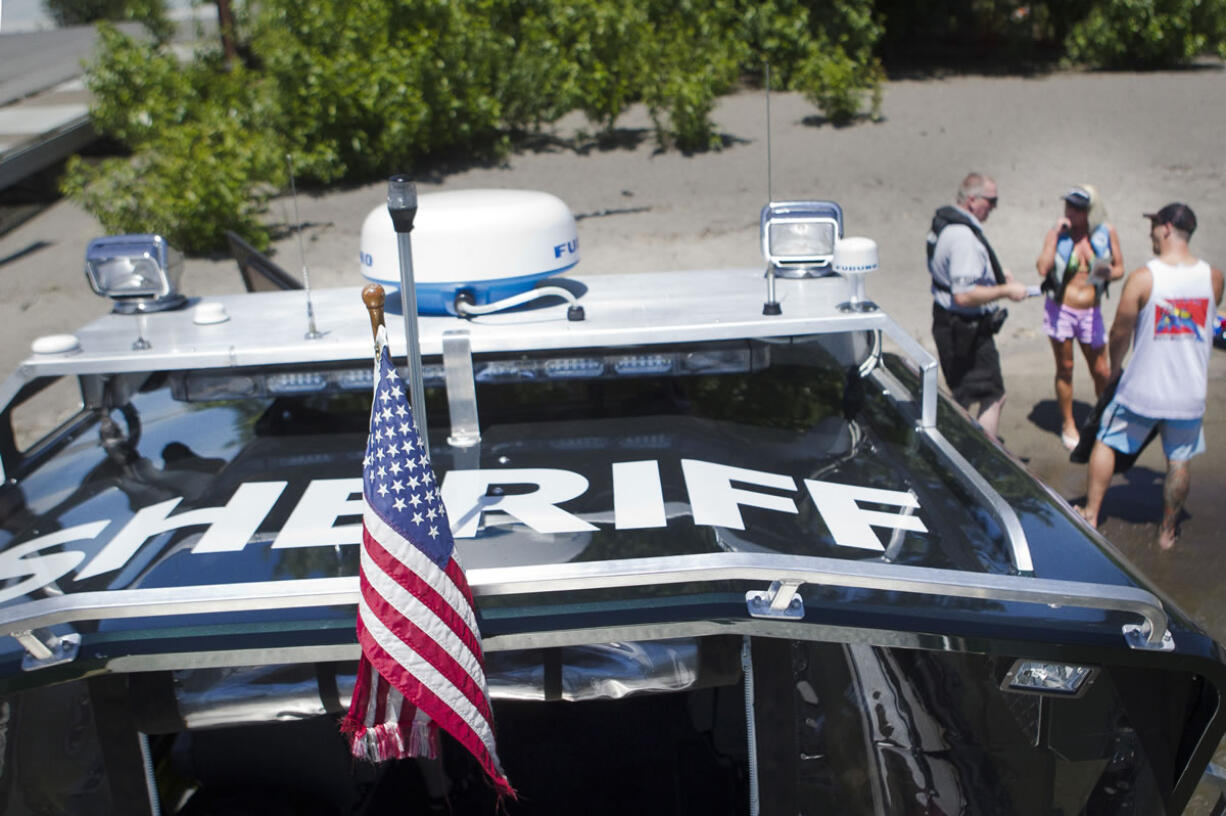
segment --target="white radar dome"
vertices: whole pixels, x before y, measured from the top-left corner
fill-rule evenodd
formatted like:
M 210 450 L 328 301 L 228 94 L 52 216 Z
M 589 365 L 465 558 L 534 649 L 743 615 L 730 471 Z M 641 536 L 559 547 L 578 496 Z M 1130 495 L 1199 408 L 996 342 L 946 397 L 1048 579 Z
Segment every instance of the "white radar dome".
M 540 280 L 564 273 L 580 260 L 575 218 L 563 200 L 544 192 L 524 190 L 480 189 L 421 194 L 410 240 L 418 311 L 422 314 L 455 314 L 454 300 L 461 291 L 469 294 L 476 305 L 483 305 L 529 290 Z M 387 289 L 389 310 L 399 311 L 400 265 L 397 236 L 385 203 L 371 210 L 363 223 L 360 240 L 360 262 L 363 276 Z
M 878 270 L 878 248 L 876 242 L 866 237 L 846 237 L 837 242 L 833 253 L 832 268 L 837 273 L 843 275 L 872 272 Z

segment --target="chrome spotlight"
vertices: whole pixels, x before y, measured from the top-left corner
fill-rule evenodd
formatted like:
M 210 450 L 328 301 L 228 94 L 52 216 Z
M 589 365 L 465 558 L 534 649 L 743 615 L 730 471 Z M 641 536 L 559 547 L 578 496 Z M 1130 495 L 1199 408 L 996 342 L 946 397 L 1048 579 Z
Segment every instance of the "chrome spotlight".
M 788 202 L 772 202 L 764 206 L 761 215 L 761 235 L 763 255 L 776 274 L 782 277 L 811 277 L 828 274 L 836 243 L 843 233 L 843 213 L 839 204 L 829 201 L 792 201 Z
M 110 236 L 95 239 L 86 247 L 85 274 L 94 292 L 114 300 L 113 312 L 123 314 L 143 314 L 177 308 L 187 301 L 177 288 L 182 271 L 182 254 L 172 248 L 161 235 L 138 234 Z

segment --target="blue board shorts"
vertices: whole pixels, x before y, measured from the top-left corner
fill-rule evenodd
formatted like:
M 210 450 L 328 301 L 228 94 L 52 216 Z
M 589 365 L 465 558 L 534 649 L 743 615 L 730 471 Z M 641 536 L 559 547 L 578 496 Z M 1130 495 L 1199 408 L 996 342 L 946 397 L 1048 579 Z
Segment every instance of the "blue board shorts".
M 1140 450 L 1151 429 L 1157 425 L 1161 437 L 1164 453 L 1169 461 L 1184 461 L 1205 451 L 1205 443 L 1201 418 L 1191 419 L 1154 419 L 1133 412 L 1113 399 L 1104 410 L 1096 438 L 1121 453 L 1132 454 Z

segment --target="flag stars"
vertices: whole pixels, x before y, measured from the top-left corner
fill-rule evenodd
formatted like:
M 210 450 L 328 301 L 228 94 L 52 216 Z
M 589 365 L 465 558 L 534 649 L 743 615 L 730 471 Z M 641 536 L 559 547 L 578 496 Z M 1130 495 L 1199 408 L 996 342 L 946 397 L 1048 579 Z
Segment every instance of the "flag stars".
M 393 460 L 389 468 L 390 472 L 394 475 L 398 475 L 403 468 L 398 461 Z M 384 474 L 380 473 L 381 477 Z
M 402 492 L 404 488 L 403 482 L 399 480 L 395 480 L 392 485 L 392 490 L 398 494 Z
M 431 526 L 429 529 L 428 534 L 432 539 L 437 538 L 439 534 L 439 529 L 435 526 Z
M 381 496 L 386 497 L 389 491 L 384 483 L 380 483 L 376 491 Z
M 424 522 L 424 518 L 421 513 L 417 512 L 412 517 L 412 522 L 416 525 L 420 525 Z
M 409 501 L 415 508 L 419 506 L 422 500 L 416 493 L 412 493 Z
M 398 497 L 393 503 L 394 508 L 399 511 L 400 510 L 405 510 L 406 504 L 403 499 Z

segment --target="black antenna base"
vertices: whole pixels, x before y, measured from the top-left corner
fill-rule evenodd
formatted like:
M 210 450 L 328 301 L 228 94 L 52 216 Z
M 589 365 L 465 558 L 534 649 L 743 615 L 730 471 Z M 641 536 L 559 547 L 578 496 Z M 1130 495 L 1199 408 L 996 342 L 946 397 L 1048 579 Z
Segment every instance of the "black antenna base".
M 781 315 L 782 312 L 780 303 L 776 301 L 768 301 L 764 303 L 762 314 L 764 315 L 773 316 Z

